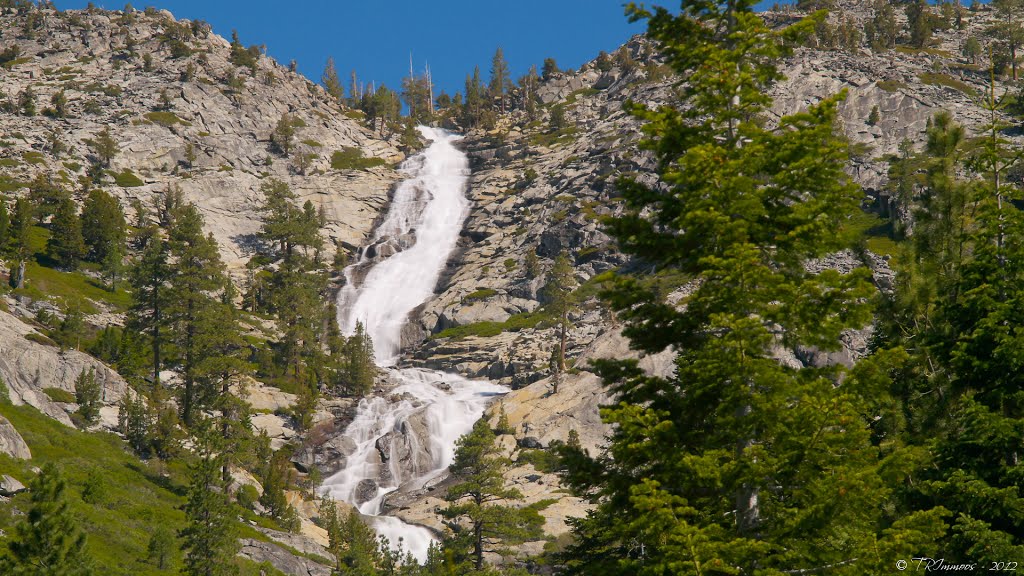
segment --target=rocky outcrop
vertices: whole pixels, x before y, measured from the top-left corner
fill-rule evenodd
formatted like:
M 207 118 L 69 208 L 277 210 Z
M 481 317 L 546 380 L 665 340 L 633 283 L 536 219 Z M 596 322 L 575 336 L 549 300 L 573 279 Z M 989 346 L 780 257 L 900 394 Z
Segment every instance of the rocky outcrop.
M 29 116 L 0 112 L 0 133 L 21 135 L 5 141 L 1 154 L 7 162 L 0 170 L 12 183 L 27 183 L 40 172 L 77 193 L 76 183 L 96 157 L 87 143 L 108 126 L 119 148 L 102 180 L 102 187 L 116 195 L 127 209 L 135 199 L 155 215 L 161 196 L 171 185 L 180 188 L 186 200 L 197 203 L 229 266 L 238 273 L 253 251 L 254 233 L 260 229 L 261 184 L 271 177 L 290 183 L 300 205 L 308 200 L 326 216 L 327 253 L 333 253 L 335 242 L 358 246 L 370 231 L 398 175 L 392 167 L 404 156 L 392 143 L 363 126 L 358 113 L 342 108 L 320 87 L 261 54 L 252 69 L 231 64 L 229 43 L 201 23 L 175 19 L 168 12 L 70 11 L 40 10 L 41 30 L 31 39 L 21 37 L 19 15 L 0 16 L 0 46 L 18 46 L 22 52 L 17 64 L 0 70 L 7 99 L 31 87 L 41 110 L 59 90 L 68 100 L 65 117 Z M 386 165 L 363 171 L 331 166 L 333 153 L 355 147 L 367 157 L 380 158 Z M 281 154 L 271 143 L 271 132 L 285 113 L 295 120 L 296 132 L 288 155 Z M 298 166 L 298 156 L 305 157 L 305 166 Z
M 73 426 L 72 421 L 63 406 L 53 401 L 44 391 L 48 387 L 74 394 L 74 381 L 84 371 L 95 370 L 96 378 L 101 387 L 101 402 L 106 405 L 118 404 L 128 388 L 124 380 L 114 371 L 99 361 L 84 353 L 73 350 L 61 350 L 55 346 L 41 343 L 30 338 L 38 335 L 32 328 L 7 312 L 0 311 L 0 377 L 7 386 L 12 403 L 16 405 L 29 404 L 49 416 L 68 426 Z
M 30 449 L 21 436 L 11 423 L 4 417 L 0 415 L 0 454 L 6 455 L 16 459 L 31 459 L 32 455 Z
M 276 569 L 290 576 L 330 576 L 332 572 L 330 567 L 293 554 L 286 549 L 276 544 L 247 538 L 240 539 L 241 548 L 238 555 L 258 563 L 267 562 Z
M 13 496 L 28 489 L 20 481 L 8 475 L 0 475 L 0 496 L 7 497 Z

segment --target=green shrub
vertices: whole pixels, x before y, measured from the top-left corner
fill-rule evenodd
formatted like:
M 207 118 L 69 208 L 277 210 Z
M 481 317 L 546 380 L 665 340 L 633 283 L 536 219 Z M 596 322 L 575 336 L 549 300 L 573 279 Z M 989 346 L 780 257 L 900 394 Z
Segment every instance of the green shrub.
M 43 345 L 55 347 L 59 347 L 59 345 L 51 339 L 41 334 L 33 332 L 25 334 L 25 339 Z
M 513 332 L 536 327 L 552 319 L 547 312 L 540 310 L 534 312 L 517 314 L 512 316 L 504 322 L 484 321 L 445 329 L 431 336 L 432 339 L 450 338 L 456 340 L 472 337 L 492 337 L 507 331 Z
M 541 449 L 520 450 L 517 460 L 517 464 L 532 464 L 534 468 L 543 473 L 554 473 L 560 469 L 560 460 L 557 454 L 552 451 Z
M 191 122 L 180 119 L 175 113 L 168 111 L 155 111 L 145 114 L 145 118 L 155 123 L 168 128 L 172 127 L 176 124 L 181 124 L 185 126 L 191 126 Z
M 255 503 L 259 501 L 260 495 L 258 491 L 254 486 L 246 484 L 241 486 L 236 493 L 236 502 L 242 507 L 248 510 L 253 510 Z
M 493 289 L 489 288 L 482 288 L 484 289 L 479 289 L 469 294 L 462 298 L 462 302 L 470 302 L 478 300 L 483 300 L 491 297 L 496 295 L 497 291 Z
M 378 158 L 364 158 L 362 150 L 352 147 L 346 147 L 341 150 L 335 151 L 331 158 L 331 168 L 335 170 L 365 170 L 374 167 L 386 164 L 385 160 Z
M 144 182 L 129 169 L 127 169 L 120 173 L 113 173 L 113 175 L 116 185 L 122 187 L 136 187 L 143 186 Z
M 507 271 L 511 271 L 515 269 L 517 265 L 517 260 L 513 258 L 509 258 L 504 261 L 504 266 Z
M 75 395 L 71 392 L 57 388 L 49 387 L 42 390 L 49 398 L 55 402 L 64 403 L 75 403 Z
M 23 160 L 28 163 L 37 165 L 45 162 L 44 156 L 41 152 L 35 151 L 26 151 L 22 156 Z

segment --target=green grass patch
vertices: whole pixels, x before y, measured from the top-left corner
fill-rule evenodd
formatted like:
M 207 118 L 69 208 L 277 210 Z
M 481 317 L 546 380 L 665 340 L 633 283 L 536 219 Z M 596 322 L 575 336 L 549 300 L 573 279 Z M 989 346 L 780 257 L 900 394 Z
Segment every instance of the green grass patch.
M 302 143 L 310 147 L 317 148 L 319 148 L 323 146 L 320 142 L 310 139 L 304 139 L 306 140 L 302 140 Z
M 129 169 L 127 169 L 120 173 L 112 172 L 111 174 L 113 177 L 117 186 L 124 187 L 139 187 L 144 185 L 144 181 L 142 180 Z
M 0 158 L 0 167 L 14 167 L 18 166 L 21 162 L 16 158 Z
M 63 389 L 49 387 L 42 390 L 49 398 L 55 402 L 64 403 L 75 403 L 76 399 L 74 393 Z
M 504 268 L 505 266 L 506 271 L 512 271 L 517 267 L 517 263 L 516 259 L 512 258 L 508 258 L 503 262 Z
M 462 298 L 462 302 L 464 303 L 487 299 L 493 296 L 497 295 L 497 291 L 490 288 L 483 288 L 470 293 Z
M 927 54 L 935 56 L 939 56 L 945 58 L 955 58 L 954 54 L 948 51 L 936 48 L 915 48 L 907 46 L 898 46 L 893 49 L 899 53 L 911 55 L 923 54 Z
M 31 332 L 26 334 L 25 334 L 24 338 L 29 341 L 46 346 L 59 347 L 59 345 L 48 337 L 39 333 Z
M 502 322 L 484 321 L 445 329 L 433 335 L 431 339 L 449 338 L 459 340 L 469 337 L 492 337 L 507 331 L 515 332 L 530 328 L 534 328 L 552 320 L 552 315 L 542 310 L 533 312 L 517 314 Z
M 575 104 L 578 98 L 592 96 L 600 93 L 600 90 L 593 88 L 582 88 L 569 94 L 566 98 L 564 102 L 565 105 L 570 105 Z
M 28 186 L 28 183 L 21 181 L 9 176 L 0 174 L 0 192 L 12 192 Z
M 368 158 L 364 157 L 362 150 L 354 147 L 346 147 L 333 153 L 331 159 L 331 168 L 335 170 L 365 170 L 374 167 L 386 164 L 385 160 L 378 158 Z
M 17 66 L 31 61 L 33 57 L 22 57 L 5 62 L 0 65 L 6 69 L 10 70 Z
M 976 94 L 975 90 L 969 85 L 947 74 L 939 73 L 925 72 L 918 75 L 919 79 L 923 84 L 940 86 L 950 88 L 961 92 L 967 95 L 972 96 Z
M 35 165 L 41 164 L 45 162 L 45 159 L 43 153 L 36 151 L 25 151 L 22 156 L 23 160 L 27 163 Z
M 551 147 L 567 143 L 574 140 L 577 132 L 575 125 L 552 132 L 531 135 L 529 140 L 532 145 L 537 146 Z
M 887 92 L 895 92 L 900 90 L 909 88 L 909 86 L 902 82 L 894 80 L 884 80 L 876 82 L 876 86 L 880 89 Z
M 156 111 L 145 114 L 145 118 L 159 125 L 170 128 L 177 124 L 180 124 L 186 126 L 191 126 L 191 122 L 180 119 L 175 113 L 168 111 Z
M 77 162 L 63 162 L 63 166 L 72 172 L 79 172 L 82 168 L 82 164 Z
M 346 109 L 343 113 L 343 115 L 351 119 L 356 120 L 364 120 L 366 116 L 364 112 L 360 110 L 350 109 Z

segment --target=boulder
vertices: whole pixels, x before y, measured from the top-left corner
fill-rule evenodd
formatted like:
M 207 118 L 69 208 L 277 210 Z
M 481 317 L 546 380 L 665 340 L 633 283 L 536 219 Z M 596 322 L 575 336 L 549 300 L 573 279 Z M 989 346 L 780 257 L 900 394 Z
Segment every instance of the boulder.
M 30 449 L 21 436 L 11 423 L 4 417 L 0 414 L 0 454 L 5 454 L 16 459 L 31 459 L 32 455 Z
M 331 568 L 308 559 L 296 556 L 281 546 L 274 543 L 266 542 L 246 538 L 240 540 L 241 548 L 238 555 L 258 563 L 267 562 L 276 569 L 290 576 L 330 576 L 332 572 Z
M 16 479 L 8 475 L 0 475 L 0 496 L 9 497 L 24 491 L 28 489 L 23 484 Z

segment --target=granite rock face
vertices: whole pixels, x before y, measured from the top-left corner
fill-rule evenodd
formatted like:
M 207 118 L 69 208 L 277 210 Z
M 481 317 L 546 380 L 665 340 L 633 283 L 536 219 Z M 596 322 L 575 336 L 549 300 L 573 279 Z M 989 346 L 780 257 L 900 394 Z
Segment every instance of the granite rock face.
M 22 459 L 26 460 L 32 457 L 30 449 L 14 426 L 4 417 L 0 415 L 0 454 L 4 454 L 16 459 Z
M 31 87 L 41 112 L 53 95 L 62 89 L 68 102 L 65 118 L 0 113 L 0 133 L 23 135 L 4 143 L 0 156 L 15 164 L 0 169 L 10 181 L 26 184 L 41 172 L 78 194 L 78 182 L 95 156 L 88 142 L 108 126 L 119 147 L 99 185 L 119 198 L 133 220 L 129 206 L 138 199 L 152 217 L 168 187 L 178 187 L 200 209 L 230 268 L 238 271 L 252 254 L 254 235 L 260 228 L 261 184 L 271 177 L 288 182 L 301 204 L 308 200 L 326 216 L 327 253 L 333 253 L 335 242 L 358 246 L 370 231 L 398 175 L 392 167 L 405 156 L 391 142 L 363 125 L 359 113 L 341 107 L 320 87 L 262 54 L 252 69 L 229 63 L 230 44 L 202 23 L 175 19 L 168 12 L 66 11 L 43 9 L 41 30 L 31 39 L 22 37 L 16 15 L 0 15 L 0 46 L 18 45 L 22 51 L 18 65 L 0 69 L 5 94 L 10 98 Z M 358 148 L 367 157 L 382 159 L 386 165 L 368 170 L 333 169 L 331 155 L 347 148 Z M 298 125 L 287 156 L 271 143 L 272 131 L 285 113 Z M 187 29 L 182 49 L 168 38 L 182 34 Z M 298 156 L 305 156 L 307 165 L 299 167 Z M 60 153 L 54 152 L 53 141 L 60 141 Z M 125 45 L 128 32 L 134 45 Z

